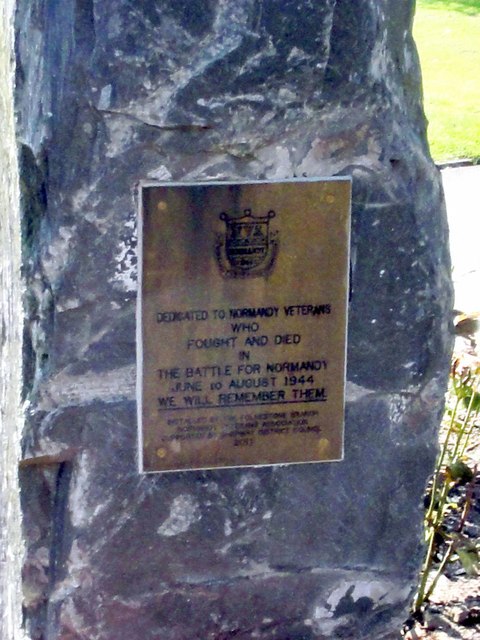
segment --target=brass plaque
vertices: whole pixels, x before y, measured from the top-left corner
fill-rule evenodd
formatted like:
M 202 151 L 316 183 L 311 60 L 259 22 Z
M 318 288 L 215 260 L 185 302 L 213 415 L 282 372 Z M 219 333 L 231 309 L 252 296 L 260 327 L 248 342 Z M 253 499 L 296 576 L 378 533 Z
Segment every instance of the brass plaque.
M 138 394 L 140 469 L 145 472 L 339 460 L 343 455 L 343 435 L 351 180 L 342 179 L 241 183 L 211 183 L 144 185 L 141 190 L 141 213 L 139 223 Z

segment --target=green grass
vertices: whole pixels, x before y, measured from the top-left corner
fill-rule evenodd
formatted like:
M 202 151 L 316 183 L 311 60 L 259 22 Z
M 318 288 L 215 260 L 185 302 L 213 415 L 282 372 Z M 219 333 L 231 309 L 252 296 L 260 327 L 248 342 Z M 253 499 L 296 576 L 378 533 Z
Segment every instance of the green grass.
M 438 162 L 461 158 L 480 159 L 480 0 L 417 0 L 417 9 L 414 27 L 414 34 L 418 47 L 422 68 L 425 109 L 429 122 L 428 135 L 432 156 Z
M 443 10 L 460 12 L 469 15 L 476 15 L 480 14 L 480 0 L 417 0 L 417 7 L 426 8 L 435 8 Z

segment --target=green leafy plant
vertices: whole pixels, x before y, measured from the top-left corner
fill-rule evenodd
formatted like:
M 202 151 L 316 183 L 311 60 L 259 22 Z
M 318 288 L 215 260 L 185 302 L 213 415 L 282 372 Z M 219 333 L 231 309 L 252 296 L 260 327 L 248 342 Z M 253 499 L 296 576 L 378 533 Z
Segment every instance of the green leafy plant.
M 426 553 L 422 568 L 419 587 L 413 605 L 413 615 L 418 618 L 432 594 L 439 579 L 444 573 L 449 562 L 460 561 L 466 573 L 470 575 L 478 573 L 480 556 L 480 547 L 463 532 L 472 501 L 477 469 L 468 463 L 466 453 L 473 434 L 479 427 L 478 421 L 480 413 L 480 368 L 478 359 L 472 358 L 466 363 L 457 357 L 452 365 L 443 426 L 444 434 L 431 483 L 427 492 L 425 503 L 426 508 L 425 527 Z

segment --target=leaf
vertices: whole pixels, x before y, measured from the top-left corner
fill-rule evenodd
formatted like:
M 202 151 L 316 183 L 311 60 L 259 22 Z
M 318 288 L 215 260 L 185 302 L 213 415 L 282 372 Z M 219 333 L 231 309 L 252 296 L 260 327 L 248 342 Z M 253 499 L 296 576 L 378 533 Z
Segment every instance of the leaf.
M 474 549 L 460 548 L 456 550 L 456 551 L 461 563 L 467 574 L 471 576 L 476 575 L 478 570 L 479 564 L 479 553 Z
M 466 408 L 468 408 L 471 402 L 472 402 L 471 407 L 473 412 L 477 413 L 480 408 L 480 394 L 474 391 L 473 394 L 470 387 L 463 397 L 463 401 Z M 472 401 L 472 394 L 474 397 Z
M 464 484 L 471 481 L 473 478 L 473 472 L 467 464 L 461 460 L 455 460 L 447 469 L 449 476 L 460 484 Z

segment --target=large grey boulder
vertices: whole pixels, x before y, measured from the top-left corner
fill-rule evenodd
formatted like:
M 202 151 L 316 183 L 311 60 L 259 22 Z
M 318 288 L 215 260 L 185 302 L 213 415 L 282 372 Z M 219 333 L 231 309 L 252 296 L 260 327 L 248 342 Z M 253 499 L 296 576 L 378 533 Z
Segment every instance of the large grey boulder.
M 396 638 L 409 601 L 418 569 L 422 519 L 421 498 L 433 461 L 450 348 L 449 317 L 451 293 L 444 209 L 440 181 L 427 149 L 417 57 L 411 33 L 414 1 L 380 0 L 110 0 L 17 0 L 17 102 L 23 220 L 23 262 L 26 281 L 23 389 L 28 405 L 21 469 L 23 533 L 27 548 L 24 566 L 25 627 L 33 640 L 225 640 L 232 637 L 287 640 Z M 353 176 L 352 287 L 349 321 L 346 445 L 344 462 L 139 476 L 136 461 L 135 354 L 136 255 L 136 185 L 142 179 L 179 180 L 289 178 L 296 176 Z
M 20 455 L 20 437 L 22 418 L 20 394 L 21 384 L 22 311 L 20 266 L 21 256 L 18 181 L 13 96 L 13 0 L 5 0 L 0 7 L 0 121 L 1 125 L 0 156 L 0 444 L 0 638 L 7 640 L 19 639 L 21 620 L 21 592 L 20 575 L 23 550 L 21 539 L 18 476 L 18 462 Z

